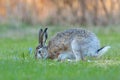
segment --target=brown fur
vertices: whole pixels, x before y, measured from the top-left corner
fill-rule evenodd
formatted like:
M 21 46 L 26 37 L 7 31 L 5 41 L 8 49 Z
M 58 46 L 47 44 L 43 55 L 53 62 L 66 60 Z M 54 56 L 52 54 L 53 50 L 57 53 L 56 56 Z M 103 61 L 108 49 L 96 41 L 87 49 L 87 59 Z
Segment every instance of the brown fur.
M 71 44 L 72 40 L 76 37 L 79 37 L 79 41 L 80 39 L 83 40 L 85 38 L 87 38 L 93 35 L 94 35 L 94 34 L 86 30 L 82 29 L 68 29 L 70 30 L 66 30 L 62 32 L 57 33 L 49 42 L 48 45 L 48 53 L 51 55 L 49 57 L 53 59 L 58 57 L 59 54 L 63 51 L 71 50 L 70 51 L 72 50 L 70 46 L 71 46 Z

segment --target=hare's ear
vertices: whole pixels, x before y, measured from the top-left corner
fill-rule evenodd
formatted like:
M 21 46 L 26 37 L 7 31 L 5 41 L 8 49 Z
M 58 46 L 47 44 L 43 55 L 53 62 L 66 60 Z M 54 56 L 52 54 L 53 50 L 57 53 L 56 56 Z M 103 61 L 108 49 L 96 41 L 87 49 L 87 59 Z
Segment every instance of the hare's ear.
M 43 29 L 40 29 L 39 32 L 39 44 L 43 45 L 41 44 L 43 44 L 43 35 L 42 37 L 43 33 Z
M 48 37 L 48 33 L 47 32 L 48 28 L 46 28 L 44 29 L 43 38 L 43 42 L 44 46 Z

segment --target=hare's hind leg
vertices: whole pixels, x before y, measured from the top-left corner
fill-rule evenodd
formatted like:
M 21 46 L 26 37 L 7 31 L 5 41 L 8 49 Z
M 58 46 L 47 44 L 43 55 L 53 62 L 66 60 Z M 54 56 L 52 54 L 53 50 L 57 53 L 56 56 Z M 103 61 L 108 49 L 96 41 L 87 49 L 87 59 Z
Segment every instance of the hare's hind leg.
M 58 57 L 58 61 L 70 61 L 75 60 L 75 57 L 73 53 L 71 52 L 65 52 L 61 53 Z
M 80 41 L 77 41 L 76 39 L 72 41 L 71 46 L 71 47 L 76 59 L 76 61 L 83 60 L 84 60 L 84 52 L 81 46 L 80 47 L 81 43 L 78 42 Z
M 73 52 L 75 56 L 75 60 L 77 61 L 82 60 L 84 60 L 84 58 L 83 54 L 81 50 L 74 50 L 73 48 Z

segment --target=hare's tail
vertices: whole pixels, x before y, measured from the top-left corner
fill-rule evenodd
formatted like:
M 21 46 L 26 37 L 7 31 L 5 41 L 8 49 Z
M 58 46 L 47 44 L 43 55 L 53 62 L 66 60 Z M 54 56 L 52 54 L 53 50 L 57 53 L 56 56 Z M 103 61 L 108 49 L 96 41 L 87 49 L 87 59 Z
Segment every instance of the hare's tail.
M 105 54 L 108 50 L 108 49 L 112 48 L 109 46 L 105 46 L 97 50 L 94 56 L 95 57 L 99 58 L 100 57 Z

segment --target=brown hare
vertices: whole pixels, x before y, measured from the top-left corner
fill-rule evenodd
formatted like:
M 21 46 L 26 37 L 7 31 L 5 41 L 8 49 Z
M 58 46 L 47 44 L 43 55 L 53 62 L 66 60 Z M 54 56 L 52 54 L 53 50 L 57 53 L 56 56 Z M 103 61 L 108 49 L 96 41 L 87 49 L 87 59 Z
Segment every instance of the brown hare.
M 107 46 L 100 48 L 100 44 L 99 40 L 94 33 L 91 32 L 87 30 L 81 28 L 73 29 L 69 29 L 62 32 L 58 32 L 55 36 L 48 41 L 48 45 L 46 46 L 45 44 L 47 39 L 48 33 L 47 35 L 47 30 L 48 28 L 43 29 L 45 30 L 41 29 L 40 28 L 39 35 L 39 44 L 36 48 L 35 58 L 36 56 L 36 58 L 45 59 L 56 59 L 61 61 L 64 60 L 76 60 L 74 61 L 84 60 L 84 58 L 85 56 L 98 57 L 102 56 L 110 47 L 111 46 Z

